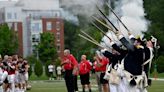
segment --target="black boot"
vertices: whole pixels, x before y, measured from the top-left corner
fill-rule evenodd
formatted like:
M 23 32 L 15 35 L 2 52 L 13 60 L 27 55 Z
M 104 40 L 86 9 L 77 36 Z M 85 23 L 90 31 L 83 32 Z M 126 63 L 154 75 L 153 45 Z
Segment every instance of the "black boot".
M 90 88 L 89 91 L 90 92 L 92 92 Z

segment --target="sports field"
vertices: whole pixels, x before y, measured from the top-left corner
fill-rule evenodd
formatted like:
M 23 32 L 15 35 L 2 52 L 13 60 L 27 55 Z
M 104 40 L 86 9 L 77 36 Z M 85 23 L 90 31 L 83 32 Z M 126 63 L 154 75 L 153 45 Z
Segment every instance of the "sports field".
M 30 82 L 32 86 L 31 90 L 27 91 L 30 92 L 67 92 L 66 89 L 64 81 L 33 81 L 31 82 Z M 152 84 L 152 86 L 148 88 L 149 91 L 147 92 L 164 92 L 164 81 L 153 81 Z M 94 84 L 92 86 L 93 92 L 99 92 L 97 91 L 97 87 L 98 86 L 94 85 L 95 83 L 93 80 L 92 84 Z M 79 83 L 79 90 L 81 90 L 81 87 Z

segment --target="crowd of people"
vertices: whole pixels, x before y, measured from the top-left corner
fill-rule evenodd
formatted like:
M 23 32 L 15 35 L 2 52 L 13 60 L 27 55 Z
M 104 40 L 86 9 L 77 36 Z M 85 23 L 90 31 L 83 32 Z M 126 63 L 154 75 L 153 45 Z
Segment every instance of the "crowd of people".
M 152 36 L 151 38 L 146 40 L 142 40 L 141 38 L 135 38 L 130 32 L 129 34 L 129 38 L 125 38 L 119 31 L 117 35 L 117 36 L 122 45 L 120 46 L 116 43 L 114 41 L 110 40 L 109 45 L 110 43 L 111 48 L 102 48 L 98 50 L 95 52 L 95 56 L 93 57 L 94 61 L 93 63 L 89 62 L 86 55 L 82 55 L 80 63 L 78 65 L 78 62 L 72 54 L 71 54 L 69 49 L 64 50 L 64 58 L 61 64 L 64 72 L 64 78 L 66 83 L 67 91 L 70 92 L 78 92 L 77 85 L 77 79 L 75 79 L 75 76 L 80 75 L 80 77 L 82 88 L 82 92 L 86 92 L 86 87 L 88 88 L 89 92 L 92 92 L 91 88 L 90 79 L 90 71 L 93 70 L 95 71 L 98 87 L 99 92 L 147 92 L 147 88 L 151 82 L 149 79 L 148 74 L 149 70 L 151 66 L 151 62 L 153 58 L 153 54 L 157 39 Z
M 77 80 L 78 74 L 80 77 L 82 88 L 82 92 L 86 92 L 86 88 L 89 92 L 92 92 L 92 89 L 90 81 L 90 74 L 91 70 L 94 70 L 98 86 L 98 88 L 99 92 L 147 92 L 147 88 L 151 82 L 148 77 L 148 73 L 151 66 L 151 62 L 153 58 L 154 54 L 153 54 L 157 39 L 153 37 L 150 38 L 152 39 L 143 40 L 140 38 L 135 38 L 130 32 L 129 34 L 129 38 L 125 38 L 122 34 L 118 32 L 117 36 L 122 45 L 120 46 L 116 43 L 114 41 L 110 40 L 109 45 L 110 43 L 111 48 L 101 48 L 95 52 L 95 56 L 93 58 L 94 62 L 90 62 L 85 54 L 81 55 L 81 59 L 79 63 L 78 62 L 75 57 L 71 54 L 69 49 L 65 49 L 64 52 L 64 57 L 61 63 L 61 66 L 56 67 L 57 71 L 58 78 L 60 81 L 62 73 L 61 70 L 64 72 L 64 77 L 67 89 L 68 92 L 78 92 L 78 87 Z M 28 86 L 28 70 L 30 66 L 28 64 L 27 60 L 26 60 L 22 58 L 17 55 L 10 56 L 6 55 L 3 58 L 0 54 L 0 92 L 25 92 Z M 54 67 L 51 63 L 48 67 L 50 75 L 51 79 L 53 75 L 53 71 Z
M 4 58 L 0 55 L 0 92 L 25 92 L 28 86 L 29 86 L 28 83 L 28 70 L 30 66 L 28 64 L 27 60 L 24 59 L 20 57 L 17 56 L 19 55 L 15 55 L 11 56 L 5 55 Z

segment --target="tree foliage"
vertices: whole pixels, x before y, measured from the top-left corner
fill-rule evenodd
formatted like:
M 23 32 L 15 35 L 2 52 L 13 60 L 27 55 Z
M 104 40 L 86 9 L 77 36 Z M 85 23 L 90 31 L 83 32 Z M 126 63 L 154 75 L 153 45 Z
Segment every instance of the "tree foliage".
M 10 29 L 7 24 L 1 24 L 0 27 L 0 54 L 5 55 L 12 55 L 17 53 L 18 49 L 18 38 L 15 31 L 11 30 Z
M 65 22 L 64 35 L 65 33 L 65 48 L 67 48 L 71 50 L 71 54 L 72 52 L 77 59 L 78 60 L 80 60 L 80 58 L 82 54 L 86 54 L 87 56 L 91 58 L 93 54 L 92 51 L 93 53 L 93 49 L 97 48 L 97 46 L 90 42 L 78 36 L 78 34 L 82 34 L 81 31 L 83 31 L 90 35 L 91 36 L 96 40 L 97 40 L 99 43 L 102 37 L 102 34 L 94 27 L 90 24 L 85 21 L 86 20 L 85 17 L 79 16 L 78 15 L 79 19 L 79 25 L 73 24 L 72 22 L 66 21 Z
M 29 71 L 29 75 L 30 77 L 33 72 L 32 69 L 33 69 L 33 65 L 38 61 L 36 57 L 32 55 L 27 57 L 26 58 L 26 59 L 28 62 L 30 66 L 29 70 L 28 73 Z
M 157 60 L 156 61 L 157 66 L 157 70 L 159 73 L 163 73 L 164 71 L 164 61 L 163 63 L 164 59 L 164 56 L 159 56 Z
M 146 14 L 146 18 L 149 20 L 150 20 L 151 23 L 149 27 L 149 31 L 148 32 L 154 36 L 158 38 L 158 43 L 159 41 L 160 47 L 159 54 L 162 55 L 164 55 L 164 35 L 163 37 L 164 33 L 164 16 L 163 18 L 164 14 L 164 8 L 163 10 L 164 6 L 164 0 L 157 0 L 159 1 L 155 0 L 144 0 L 144 5 L 147 16 Z
M 47 61 L 45 65 L 45 73 L 47 77 L 50 77 L 50 75 L 48 67 L 52 62 L 53 61 Z
M 43 62 L 45 62 L 49 60 L 54 61 L 55 59 L 56 57 L 57 59 L 57 51 L 55 45 L 55 39 L 54 41 L 55 37 L 53 33 L 44 33 L 42 34 L 41 35 L 41 40 L 38 45 L 37 47 L 38 49 L 39 55 L 39 59 Z
M 40 61 L 36 61 L 34 68 L 34 72 L 37 77 L 39 77 L 43 74 L 43 70 L 42 63 Z

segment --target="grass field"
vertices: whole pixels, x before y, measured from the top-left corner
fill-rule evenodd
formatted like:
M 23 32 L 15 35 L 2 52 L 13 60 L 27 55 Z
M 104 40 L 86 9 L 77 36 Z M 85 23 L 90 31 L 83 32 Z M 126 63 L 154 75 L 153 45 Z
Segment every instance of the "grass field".
M 33 81 L 31 82 L 30 82 L 32 86 L 32 89 L 27 92 L 67 92 L 66 89 L 64 81 Z M 152 86 L 148 88 L 148 92 L 164 92 L 164 81 L 153 81 L 152 84 Z M 92 85 L 93 92 L 98 92 L 97 89 L 97 87 L 95 85 Z M 80 84 L 79 83 L 79 88 L 81 88 Z M 91 83 L 93 84 L 93 82 Z

